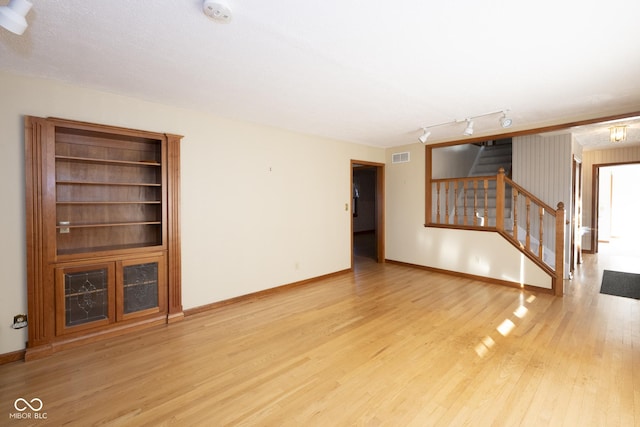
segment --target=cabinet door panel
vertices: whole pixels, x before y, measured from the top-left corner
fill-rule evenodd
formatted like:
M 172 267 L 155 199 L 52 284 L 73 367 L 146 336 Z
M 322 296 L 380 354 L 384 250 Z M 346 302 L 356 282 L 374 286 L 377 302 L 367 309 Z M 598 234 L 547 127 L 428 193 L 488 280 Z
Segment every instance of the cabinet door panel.
M 57 300 L 56 309 L 56 331 L 58 335 L 96 327 L 109 324 L 115 320 L 114 263 L 109 263 L 88 265 L 80 267 L 64 267 L 56 268 L 55 276 Z
M 118 261 L 118 306 L 117 315 L 118 321 L 154 313 L 162 313 L 166 311 L 166 284 L 165 259 L 164 256 L 130 260 Z

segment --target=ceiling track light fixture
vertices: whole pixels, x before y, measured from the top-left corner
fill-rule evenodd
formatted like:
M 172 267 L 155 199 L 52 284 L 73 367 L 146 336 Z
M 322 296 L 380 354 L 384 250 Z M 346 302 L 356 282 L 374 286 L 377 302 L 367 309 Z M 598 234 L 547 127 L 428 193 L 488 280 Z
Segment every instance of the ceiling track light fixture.
M 26 0 L 10 0 L 9 5 L 0 7 L 0 26 L 1 26 L 17 35 L 22 35 L 26 29 L 28 25 L 25 18 L 32 6 L 32 3 Z
M 427 128 L 423 128 L 423 134 L 419 137 L 419 141 L 424 144 L 425 144 L 428 138 L 431 134 L 431 130 L 430 132 Z
M 463 133 L 465 136 L 469 136 L 473 135 L 474 131 L 474 127 L 473 129 L 474 124 L 473 120 L 469 119 L 466 119 L 467 125 Z
M 499 121 L 502 128 L 507 128 L 511 126 L 513 122 L 512 119 L 507 116 L 506 111 L 503 111 L 502 114 L 503 114 Z
M 509 109 L 505 109 L 468 117 L 464 119 L 458 119 L 443 123 L 422 127 L 423 134 L 418 138 L 421 143 L 425 144 L 431 133 L 428 129 L 435 127 L 462 123 L 466 123 L 466 126 L 462 135 L 471 136 L 474 132 L 474 119 L 491 115 L 502 114 L 499 122 L 502 128 L 507 128 L 511 126 L 513 122 L 512 119 L 507 116 Z

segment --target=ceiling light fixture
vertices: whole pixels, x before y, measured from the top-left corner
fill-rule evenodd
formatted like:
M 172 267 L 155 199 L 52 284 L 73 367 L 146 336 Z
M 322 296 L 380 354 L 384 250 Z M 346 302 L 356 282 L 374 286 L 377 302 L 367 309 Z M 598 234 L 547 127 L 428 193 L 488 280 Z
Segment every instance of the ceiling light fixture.
M 443 123 L 422 127 L 423 134 L 418 138 L 421 143 L 425 144 L 431 133 L 428 129 L 440 126 L 463 123 L 467 123 L 463 133 L 466 136 L 471 136 L 474 132 L 474 119 L 491 115 L 502 114 L 500 121 L 500 125 L 504 128 L 510 127 L 513 123 L 512 119 L 507 116 L 508 109 L 505 109 L 468 117 L 464 119 L 458 119 Z
M 419 137 L 419 141 L 423 144 L 425 144 L 428 138 L 431 134 L 431 131 L 428 131 L 427 128 L 423 128 L 423 132 L 422 136 Z
M 510 127 L 512 124 L 512 119 L 508 117 L 507 118 L 506 111 L 503 111 L 503 114 L 499 121 L 501 126 L 501 127 L 506 128 Z
M 9 5 L 0 7 L 0 26 L 18 35 L 22 35 L 26 29 L 28 25 L 25 18 L 26 15 L 32 7 L 32 3 L 26 0 L 10 0 Z
M 614 126 L 609 128 L 610 130 L 610 141 L 613 143 L 621 142 L 625 140 L 626 138 L 627 130 L 627 126 Z
M 473 124 L 474 126 L 474 124 L 473 120 L 469 119 L 466 119 L 467 125 L 463 133 L 465 136 L 469 136 L 473 135 L 474 131 Z

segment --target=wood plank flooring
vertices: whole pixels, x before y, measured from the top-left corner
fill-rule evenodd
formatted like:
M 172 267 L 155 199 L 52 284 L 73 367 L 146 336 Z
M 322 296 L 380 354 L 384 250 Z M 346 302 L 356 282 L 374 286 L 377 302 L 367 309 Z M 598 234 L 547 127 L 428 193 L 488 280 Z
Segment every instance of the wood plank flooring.
M 586 255 L 562 298 L 389 264 L 377 264 L 365 259 L 350 273 L 188 317 L 185 321 L 55 354 L 46 359 L 0 365 L 0 425 L 223 426 L 227 425 L 288 426 L 518 426 L 562 425 L 571 426 L 640 426 L 640 301 L 598 294 L 604 263 L 593 255 Z M 16 398 L 41 399 L 47 420 L 9 419 Z

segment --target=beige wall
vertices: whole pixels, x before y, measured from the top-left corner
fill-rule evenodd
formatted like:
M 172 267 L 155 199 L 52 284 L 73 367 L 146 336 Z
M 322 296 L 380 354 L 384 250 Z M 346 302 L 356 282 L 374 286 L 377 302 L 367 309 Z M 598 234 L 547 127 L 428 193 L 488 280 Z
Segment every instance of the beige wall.
M 640 162 L 640 146 L 636 145 L 631 147 L 586 151 L 583 152 L 583 163 L 582 167 L 583 173 L 583 219 L 582 223 L 584 227 L 595 228 L 592 210 L 593 202 L 593 193 L 592 189 L 593 183 L 593 165 L 600 165 L 631 162 Z M 582 247 L 585 250 L 591 250 L 591 233 L 588 233 L 583 236 Z
M 551 289 L 551 278 L 498 234 L 483 231 L 451 230 L 424 227 L 425 155 L 425 147 L 419 143 L 387 150 L 386 185 L 386 257 L 392 260 L 425 266 L 532 285 Z M 409 150 L 411 161 L 407 163 L 391 164 L 391 153 Z
M 23 115 L 50 116 L 184 135 L 182 147 L 182 203 L 183 305 L 189 308 L 349 268 L 351 260 L 350 235 L 350 159 L 384 163 L 385 150 L 309 136 L 243 122 L 233 121 L 191 110 L 182 109 L 55 82 L 0 73 L 0 127 L 2 134 L 0 149 L 0 194 L 3 204 L 1 231 L 0 268 L 2 275 L 2 296 L 0 300 L 0 355 L 24 348 L 27 337 L 26 329 L 14 330 L 9 327 L 15 314 L 26 313 L 25 204 Z

